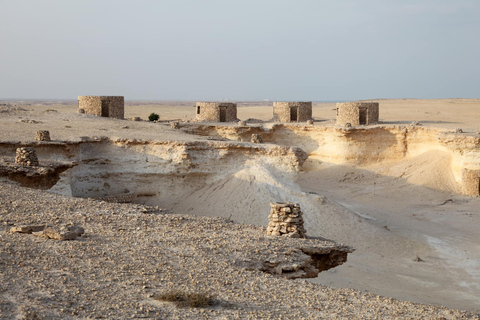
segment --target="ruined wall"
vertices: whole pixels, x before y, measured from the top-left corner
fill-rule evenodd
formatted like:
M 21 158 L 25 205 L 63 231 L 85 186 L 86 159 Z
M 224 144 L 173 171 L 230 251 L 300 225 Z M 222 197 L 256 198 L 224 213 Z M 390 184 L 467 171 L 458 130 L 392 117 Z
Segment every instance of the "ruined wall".
M 273 102 L 273 120 L 277 122 L 305 122 L 312 119 L 312 102 Z
M 378 123 L 379 117 L 379 103 L 375 102 L 349 102 L 345 103 L 337 103 L 337 124 L 344 126 L 349 123 L 353 126 L 357 126 L 362 124 L 367 125 L 374 124 Z M 361 120 L 363 113 L 363 121 Z
M 85 113 L 93 115 L 113 118 L 124 119 L 124 96 L 78 96 L 78 109 L 84 109 Z
M 196 102 L 196 121 L 202 122 L 233 122 L 237 120 L 237 107 L 236 103 L 216 102 Z M 222 120 L 222 109 L 225 110 L 224 118 Z
M 462 185 L 463 191 L 462 189 L 463 194 L 464 194 L 472 196 L 479 196 L 480 194 L 480 170 L 476 170 L 464 169 L 462 171 Z

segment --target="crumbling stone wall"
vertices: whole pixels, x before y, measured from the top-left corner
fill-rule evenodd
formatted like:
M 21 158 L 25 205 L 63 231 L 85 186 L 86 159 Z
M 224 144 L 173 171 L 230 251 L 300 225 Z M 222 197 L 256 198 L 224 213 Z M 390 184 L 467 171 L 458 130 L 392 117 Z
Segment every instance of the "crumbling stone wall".
M 276 122 L 305 122 L 312 119 L 312 102 L 273 102 L 273 120 Z
M 78 106 L 79 110 L 84 108 L 84 113 L 98 116 L 114 118 L 123 119 L 124 117 L 124 96 L 78 96 Z
M 278 203 L 271 203 L 271 209 L 269 217 L 269 223 L 267 229 L 267 234 L 269 235 L 286 236 L 296 238 L 306 238 L 306 231 L 304 228 L 304 224 L 301 210 L 299 204 L 295 204 L 290 202 L 285 202 L 281 203 L 277 202 Z
M 479 196 L 480 194 L 480 170 L 463 169 L 462 172 L 462 192 L 467 195 L 474 196 Z
M 50 132 L 46 130 L 40 130 L 36 132 L 36 136 L 35 139 L 39 141 L 51 141 L 50 134 Z
M 201 122 L 232 122 L 237 121 L 237 107 L 236 103 L 218 102 L 196 102 L 196 121 Z
M 337 124 L 339 125 L 346 126 L 348 122 L 353 126 L 374 124 L 378 123 L 379 117 L 379 103 L 375 102 L 349 102 L 345 103 L 337 103 Z

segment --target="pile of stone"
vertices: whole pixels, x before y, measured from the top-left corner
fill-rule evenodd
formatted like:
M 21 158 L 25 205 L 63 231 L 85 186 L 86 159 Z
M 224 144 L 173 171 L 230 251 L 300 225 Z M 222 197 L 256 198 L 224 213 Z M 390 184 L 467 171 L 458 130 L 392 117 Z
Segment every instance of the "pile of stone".
M 277 202 L 278 203 L 271 203 L 271 211 L 269 217 L 269 223 L 267 229 L 267 235 L 285 236 L 295 238 L 306 238 L 306 231 L 304 228 L 304 224 L 301 210 L 299 204 L 295 204 L 290 202 L 285 202 L 281 203 Z
M 79 226 L 73 225 L 63 226 L 59 227 L 55 227 L 44 225 L 21 225 L 10 228 L 10 233 L 15 233 L 32 234 L 44 238 L 62 241 L 69 240 L 74 240 L 78 237 L 82 236 L 85 232 L 83 228 Z
M 261 135 L 259 134 L 252 134 L 251 138 L 251 142 L 254 143 L 263 143 L 263 140 Z
M 172 129 L 180 129 L 180 125 L 179 122 L 170 122 L 170 125 Z
M 35 149 L 31 147 L 22 147 L 16 149 L 16 154 L 15 163 L 18 164 L 26 166 L 38 166 L 39 162 L 35 152 Z
M 49 141 L 51 140 L 49 131 L 45 130 L 40 130 L 36 132 L 36 138 L 34 138 L 38 141 Z

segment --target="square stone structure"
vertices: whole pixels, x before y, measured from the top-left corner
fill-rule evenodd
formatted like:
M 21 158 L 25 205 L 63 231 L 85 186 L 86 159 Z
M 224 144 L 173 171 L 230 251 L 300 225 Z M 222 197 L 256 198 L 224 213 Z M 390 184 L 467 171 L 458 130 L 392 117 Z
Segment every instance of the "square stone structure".
M 305 122 L 309 120 L 313 120 L 312 115 L 312 102 L 273 102 L 273 121 L 278 122 L 282 122 L 286 123 L 291 122 Z
M 78 96 L 78 109 L 84 109 L 86 114 L 120 119 L 124 119 L 124 96 Z
M 462 172 L 462 190 L 464 194 L 472 196 L 479 196 L 480 194 L 480 170 L 463 169 Z
M 369 125 L 378 123 L 379 119 L 379 102 L 348 102 L 344 103 L 336 103 L 337 111 L 337 124 L 344 126 L 349 122 L 352 126 L 365 125 Z
M 203 122 L 233 122 L 237 121 L 237 107 L 236 103 L 222 102 L 196 102 L 196 121 Z

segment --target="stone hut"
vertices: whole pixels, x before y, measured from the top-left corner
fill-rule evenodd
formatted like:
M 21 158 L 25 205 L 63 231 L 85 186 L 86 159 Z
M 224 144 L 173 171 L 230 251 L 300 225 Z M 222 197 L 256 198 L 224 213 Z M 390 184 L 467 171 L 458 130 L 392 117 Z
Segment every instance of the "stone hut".
M 479 196 L 480 194 L 480 170 L 476 170 L 468 169 L 464 168 L 462 171 L 462 192 L 467 195 L 472 196 Z
M 79 110 L 84 109 L 85 113 L 98 116 L 114 118 L 123 119 L 124 117 L 124 96 L 78 96 L 78 106 Z
M 232 122 L 237 121 L 237 107 L 236 103 L 220 102 L 196 102 L 196 121 L 203 122 Z
M 363 125 L 369 125 L 378 123 L 379 119 L 379 102 L 348 102 L 346 103 L 337 103 L 336 107 L 337 113 L 337 124 L 344 126 L 349 122 L 352 126 Z
M 312 102 L 273 102 L 273 121 L 278 122 L 305 122 L 312 119 Z

